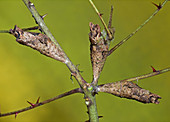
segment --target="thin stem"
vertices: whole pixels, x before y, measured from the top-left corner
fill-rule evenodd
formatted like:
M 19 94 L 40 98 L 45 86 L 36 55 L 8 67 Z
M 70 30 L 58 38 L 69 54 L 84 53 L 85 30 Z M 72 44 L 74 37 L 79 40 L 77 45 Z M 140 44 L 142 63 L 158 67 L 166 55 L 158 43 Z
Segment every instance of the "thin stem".
M 93 97 L 91 97 L 93 102 L 93 104 L 88 107 L 89 114 L 90 122 L 98 122 L 99 120 L 97 110 L 96 100 L 95 96 Z
M 170 71 L 170 67 L 164 69 L 154 72 L 153 72 L 146 74 L 135 77 L 122 80 L 120 81 L 130 81 L 128 82 L 132 81 L 130 82 L 135 81 L 136 81 L 147 78 L 161 74 L 166 72 Z M 100 86 L 104 85 L 102 84 L 100 85 L 98 86 Z
M 158 8 L 146 21 L 142 24 L 133 32 L 126 37 L 116 45 L 110 50 L 109 55 L 113 52 L 119 47 L 123 44 L 128 40 L 141 29 L 142 29 L 142 27 L 148 23 L 160 10 L 160 9 L 164 7 L 164 6 L 168 1 L 169 0 L 165 0 L 161 5 L 162 6 Z
M 115 82 L 110 83 L 102 84 L 97 87 L 97 91 L 100 92 L 110 93 L 111 94 L 120 97 L 136 100 L 143 103 L 150 103 L 159 104 L 158 98 L 159 99 L 161 99 L 162 98 L 158 95 L 152 93 L 147 90 L 144 89 L 140 87 L 136 84 L 131 81 L 137 81 L 138 83 L 138 80 L 151 77 L 157 75 L 170 71 L 170 66 L 169 68 L 163 69 L 159 71 L 155 70 L 154 69 L 152 73 L 150 73 L 143 75 L 127 79 Z
M 24 31 L 35 30 L 40 29 L 40 27 L 38 26 L 34 26 L 36 27 L 25 28 L 21 29 Z
M 7 30 L 0 30 L 0 33 L 9 33 L 11 31 Z
M 103 18 L 102 19 L 102 14 L 100 13 L 95 5 L 92 0 L 89 0 L 89 1 L 95 10 L 99 17 L 108 35 L 111 40 L 112 36 L 112 35 L 109 30 Z
M 154 72 L 146 74 L 139 76 L 127 79 L 123 80 L 120 81 L 134 81 L 138 80 L 143 79 L 157 75 L 170 71 L 170 67 L 165 69 L 164 69 Z
M 113 6 L 111 6 L 110 16 L 109 19 L 108 28 L 111 28 L 112 26 L 112 20 L 113 10 Z
M 84 96 L 85 100 L 85 103 L 87 107 L 88 111 L 87 114 L 88 112 L 89 117 L 89 121 L 92 122 L 98 122 L 99 120 L 97 109 L 96 100 L 95 93 L 94 92 L 96 88 L 97 87 L 92 84 L 87 84 L 87 86 L 88 86 L 86 91 L 85 92 L 85 98 Z
M 82 90 L 79 88 L 75 89 L 74 89 L 70 91 L 64 93 L 55 97 L 41 102 L 34 104 L 34 106 L 30 106 L 22 109 L 11 112 L 6 113 L 2 114 L 0 112 L 0 117 L 2 117 L 12 115 L 14 114 L 15 115 L 23 112 L 26 111 L 36 108 L 40 106 L 51 102 L 64 97 L 67 96 L 77 93 L 82 93 Z
M 40 29 L 39 26 L 34 26 L 36 27 L 25 28 L 21 29 L 24 31 L 35 30 Z M 0 30 L 0 33 L 10 33 L 10 30 Z

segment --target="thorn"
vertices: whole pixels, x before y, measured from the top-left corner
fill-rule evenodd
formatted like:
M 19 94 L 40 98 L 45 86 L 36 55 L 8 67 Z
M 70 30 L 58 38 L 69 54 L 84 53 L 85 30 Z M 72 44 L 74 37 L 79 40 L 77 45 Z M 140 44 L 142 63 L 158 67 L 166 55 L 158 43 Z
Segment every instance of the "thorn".
M 162 5 L 163 4 L 159 3 L 159 5 L 158 5 L 153 2 L 151 3 L 156 6 L 159 11 L 162 7 Z
M 38 104 L 40 99 L 40 98 L 39 96 L 36 102 L 36 104 Z
M 16 112 L 15 115 L 15 120 L 18 114 L 18 112 Z
M 76 70 L 77 68 L 78 72 L 83 73 L 83 71 L 80 71 L 78 68 L 78 66 L 81 64 L 77 64 L 76 66 Z
M 153 72 L 157 72 L 157 71 L 152 65 L 151 67 L 153 71 Z
M 72 76 L 73 76 L 71 72 L 70 79 L 72 82 L 73 84 L 74 82 Z
M 30 103 L 32 102 L 27 101 L 33 108 L 35 105 L 36 104 Z
M 102 17 L 103 13 L 99 13 L 98 15 Z
M 74 82 L 72 76 L 74 76 L 75 78 L 76 74 L 77 73 L 72 72 L 70 78 L 72 81 L 73 84 Z
M 103 116 L 98 116 L 98 118 L 103 118 Z M 85 122 L 90 122 L 90 120 L 86 120 Z
M 71 72 L 71 74 L 70 78 L 72 81 L 72 83 L 74 83 L 72 77 L 72 76 L 76 77 L 77 73 L 75 72 Z M 77 72 L 81 72 L 77 69 L 77 65 L 76 64 L 76 69 L 79 71 Z
M 109 21 L 108 28 L 111 28 L 112 24 L 112 20 L 113 10 L 113 6 L 111 4 L 111 8 Z
M 103 118 L 103 116 L 98 116 L 98 118 Z
M 40 17 L 43 19 L 48 15 L 46 14 L 45 14 Z

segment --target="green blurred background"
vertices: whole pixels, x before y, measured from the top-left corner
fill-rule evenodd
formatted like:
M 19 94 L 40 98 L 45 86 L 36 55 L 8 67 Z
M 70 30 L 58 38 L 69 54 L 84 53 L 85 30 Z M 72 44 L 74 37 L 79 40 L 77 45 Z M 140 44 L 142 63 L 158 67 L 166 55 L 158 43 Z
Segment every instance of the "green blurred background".
M 40 96 L 42 101 L 72 89 L 79 87 L 75 79 L 73 84 L 70 78 L 70 73 L 66 66 L 61 63 L 49 58 L 30 48 L 20 45 L 16 42 L 14 37 L 8 34 L 0 34 L 0 108 L 2 113 L 17 110 L 28 106 L 27 100 L 33 102 Z M 167 68 L 170 64 L 170 23 L 170 3 L 168 3 L 152 21 L 148 24 L 125 44 L 109 57 L 106 63 L 98 84 L 112 82 L 132 77 L 151 72 L 150 64 L 152 65 L 157 69 Z M 60 44 L 75 65 L 80 64 L 79 69 L 85 72 L 81 73 L 87 81 L 90 82 L 92 78 L 92 73 L 89 54 L 90 54 L 88 37 L 89 29 L 89 22 L 97 23 L 102 25 L 94 10 L 87 0 L 32 0 L 41 15 L 48 13 L 45 22 Z M 162 98 L 159 105 L 151 104 L 143 104 L 135 101 L 119 98 L 108 94 L 100 93 L 97 96 L 98 113 L 104 117 L 100 119 L 101 122 L 118 121 L 150 122 L 153 121 L 170 121 L 170 72 L 164 74 L 143 80 L 138 83 L 141 87 L 149 90 L 161 96 Z M 111 46 L 117 43 L 131 32 L 133 31 L 153 13 L 157 8 L 151 4 L 151 0 L 98 0 L 94 0 L 95 4 L 104 15 L 103 16 L 107 23 L 112 3 L 114 6 L 113 24 L 116 29 L 115 40 Z M 15 120 L 14 116 L 11 116 L 0 118 L 0 122 L 21 122 L 25 121 L 38 122 L 56 121 L 67 122 L 78 122 L 88 120 L 87 110 L 83 99 L 83 95 L 79 94 L 76 94 L 45 105 L 30 111 L 19 114 Z M 15 24 L 22 28 L 34 26 L 36 25 L 29 11 L 21 0 L 0 0 L 0 30 L 13 28 Z M 152 0 L 156 3 L 162 2 L 162 0 Z

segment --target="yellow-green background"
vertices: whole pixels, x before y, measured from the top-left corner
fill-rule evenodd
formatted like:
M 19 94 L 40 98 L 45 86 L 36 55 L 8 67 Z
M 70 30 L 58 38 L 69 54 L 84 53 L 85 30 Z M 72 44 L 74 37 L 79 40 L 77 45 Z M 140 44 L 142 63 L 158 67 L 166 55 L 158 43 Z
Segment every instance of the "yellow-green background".
M 28 106 L 26 100 L 33 102 L 40 96 L 42 101 L 72 89 L 78 87 L 77 83 L 74 79 L 74 84 L 70 79 L 70 73 L 65 65 L 42 55 L 38 52 L 30 48 L 20 45 L 16 42 L 14 37 L 8 34 L 0 34 L 0 109 L 1 113 L 17 110 Z M 108 59 L 106 63 L 99 82 L 101 84 L 120 80 L 151 72 L 150 64 L 152 65 L 157 69 L 161 69 L 170 66 L 170 3 L 168 3 L 153 20 L 113 54 Z M 88 38 L 89 28 L 88 23 L 93 22 L 102 25 L 94 10 L 87 0 L 32 0 L 40 14 L 48 14 L 45 20 L 47 25 L 69 57 L 75 65 L 80 64 L 79 69 L 85 72 L 81 73 L 87 81 L 90 82 L 92 78 L 92 73 L 89 52 L 89 42 Z M 117 121 L 141 122 L 170 121 L 170 72 L 164 74 L 143 80 L 140 80 L 138 84 L 143 88 L 148 89 L 152 92 L 161 96 L 162 98 L 159 105 L 151 104 L 143 104 L 135 101 L 119 98 L 108 94 L 100 93 L 97 97 L 98 114 L 104 116 L 100 121 L 102 122 Z M 107 22 L 110 11 L 110 5 L 113 4 L 114 8 L 113 24 L 116 29 L 115 40 L 111 46 L 117 43 L 127 35 L 134 30 L 152 14 L 156 9 L 156 7 L 152 5 L 150 0 L 93 0 L 103 15 L 104 18 Z M 88 120 L 87 110 L 83 99 L 83 95 L 76 94 L 45 105 L 30 111 L 25 112 L 18 115 L 17 119 L 14 118 L 14 115 L 6 117 L 0 118 L 0 122 L 48 122 L 52 121 L 65 122 L 78 122 Z M 29 11 L 21 0 L 0 0 L 0 30 L 13 28 L 16 23 L 20 28 L 34 26 L 35 23 Z M 160 0 L 151 0 L 159 4 Z

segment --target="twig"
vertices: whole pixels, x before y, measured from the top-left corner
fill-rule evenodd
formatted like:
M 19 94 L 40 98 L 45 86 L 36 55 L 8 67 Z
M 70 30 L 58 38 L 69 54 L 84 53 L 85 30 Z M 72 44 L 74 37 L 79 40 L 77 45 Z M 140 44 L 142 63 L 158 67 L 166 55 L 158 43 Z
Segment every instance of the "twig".
M 90 29 L 89 37 L 90 43 L 90 52 L 91 60 L 93 71 L 93 79 L 92 84 L 94 84 L 96 86 L 98 84 L 98 80 L 100 76 L 100 72 L 101 73 L 105 63 L 106 59 L 108 55 L 110 43 L 114 38 L 115 29 L 111 27 L 112 25 L 112 18 L 113 10 L 113 6 L 111 6 L 111 9 L 109 22 L 108 27 L 109 31 L 112 35 L 112 37 L 111 39 L 107 33 L 106 37 L 105 39 L 104 34 L 105 32 L 102 33 L 99 25 L 98 24 L 94 24 L 91 22 L 89 23 Z M 95 5 L 93 4 L 92 4 L 93 6 Z
M 98 119 L 97 109 L 96 105 L 96 101 L 95 96 L 92 95 L 92 91 L 88 89 L 90 88 L 88 87 L 92 88 L 91 87 L 93 88 L 93 86 L 89 85 L 88 84 L 83 78 L 76 67 L 73 64 L 68 57 L 64 52 L 58 43 L 49 30 L 45 24 L 41 16 L 40 16 L 35 8 L 34 4 L 32 3 L 28 0 L 23 0 L 23 1 L 32 14 L 34 18 L 40 27 L 41 29 L 50 39 L 52 41 L 56 44 L 56 48 L 57 46 L 61 52 L 62 51 L 64 55 L 62 56 L 65 58 L 65 62 L 64 62 L 67 66 L 71 72 L 71 74 L 75 77 L 83 92 L 86 98 L 86 102 L 85 102 L 87 107 L 89 111 L 89 116 L 91 121 L 97 121 Z
M 15 111 L 7 113 L 1 114 L 0 113 L 0 117 L 2 117 L 12 115 L 14 114 L 14 116 L 17 112 L 17 114 L 25 111 L 33 109 L 40 106 L 51 102 L 64 97 L 75 93 L 82 93 L 82 90 L 79 88 L 75 89 L 74 89 L 63 94 L 57 96 L 53 98 L 46 100 L 45 101 L 34 104 L 34 106 L 32 106 L 25 108 Z M 154 76 L 160 74 L 170 71 L 170 68 L 167 68 L 159 71 L 154 72 L 139 76 L 123 80 L 119 81 L 120 82 L 128 82 L 135 81 L 137 78 L 138 80 Z M 106 91 L 102 91 L 101 88 L 102 86 L 103 88 L 103 85 L 107 85 L 106 84 L 102 84 L 102 85 L 99 85 L 98 88 L 99 92 L 104 92 Z M 106 83 L 108 84 L 112 84 L 110 83 Z
M 123 44 L 128 40 L 141 29 L 142 29 L 142 27 L 148 23 L 160 10 L 160 9 L 164 7 L 164 6 L 168 1 L 169 0 L 165 0 L 160 6 L 162 7 L 158 7 L 156 11 L 142 24 L 133 32 L 126 37 L 116 45 L 109 51 L 109 55 L 113 53 L 111 52 L 113 52 L 119 47 Z
M 35 30 L 40 29 L 40 27 L 38 26 L 34 26 L 36 27 L 25 28 L 21 29 L 24 31 Z
M 28 0 L 23 0 L 23 1 L 27 7 L 29 9 L 35 20 L 38 24 L 43 32 L 49 37 L 52 42 L 54 42 L 54 43 L 59 50 L 62 51 L 63 55 L 64 53 L 63 57 L 65 58 L 65 62 L 64 62 L 67 66 L 71 72 L 72 73 L 76 74 L 74 76 L 76 79 L 81 88 L 83 88 L 85 86 L 86 82 L 82 77 L 78 70 L 77 69 L 72 63 L 68 57 L 65 53 L 60 46 L 57 41 L 49 30 L 45 23 L 44 22 L 42 16 L 41 17 L 35 8 L 34 4 L 32 3 Z
M 139 76 L 127 79 L 123 80 L 120 81 L 136 81 L 136 79 L 141 80 L 139 79 L 143 79 L 157 75 L 170 71 L 170 67 L 165 69 L 160 70 L 150 73 Z
M 23 112 L 26 111 L 33 109 L 40 106 L 51 102 L 64 97 L 67 96 L 77 93 L 82 93 L 82 90 L 80 88 L 74 89 L 70 91 L 64 93 L 53 98 L 46 100 L 42 102 L 38 102 L 35 104 L 25 108 L 11 112 L 1 114 L 0 112 L 0 117 L 2 117 L 12 115 L 18 115 L 18 114 Z
M 132 81 L 130 82 L 135 81 L 138 79 L 139 80 L 151 77 L 157 75 L 170 71 L 170 67 L 160 70 L 149 73 L 135 77 L 122 80 L 120 81 L 127 81 L 129 82 Z M 102 83 L 102 85 L 103 85 L 103 84 Z M 100 86 L 100 85 L 99 84 L 99 86 Z
M 113 6 L 111 6 L 110 16 L 109 19 L 108 28 L 111 28 L 112 26 L 112 20 L 113 10 Z
M 102 19 L 102 14 L 100 13 L 95 5 L 92 0 L 89 0 L 89 1 L 95 10 L 99 17 L 108 35 L 110 39 L 112 39 L 112 35 L 107 26 L 103 18 Z M 112 11 L 111 10 L 111 12 L 112 12 Z
M 170 71 L 170 68 L 166 68 L 159 71 L 154 71 L 154 72 L 139 76 L 123 80 L 115 82 L 103 84 L 98 86 L 97 91 L 99 92 L 103 92 L 110 93 L 116 96 L 121 97 L 127 98 L 129 99 L 133 99 L 143 103 L 152 103 L 159 104 L 159 103 L 158 99 L 162 98 L 158 95 L 152 93 L 147 90 L 143 89 L 136 84 L 131 81 L 136 81 L 136 79 L 138 80 L 151 77 L 157 75 Z
M 23 28 L 21 29 L 24 31 L 35 30 L 40 29 L 39 26 L 34 26 L 36 27 Z M 0 30 L 0 33 L 11 33 L 11 31 L 9 30 Z
M 10 33 L 10 31 L 8 30 L 0 30 L 0 33 Z

